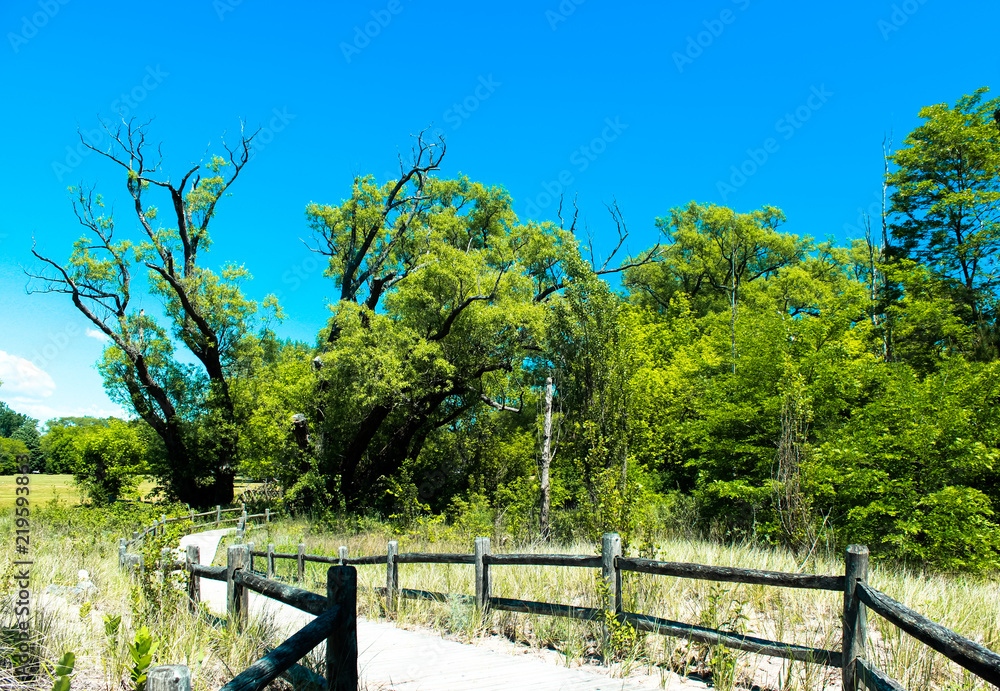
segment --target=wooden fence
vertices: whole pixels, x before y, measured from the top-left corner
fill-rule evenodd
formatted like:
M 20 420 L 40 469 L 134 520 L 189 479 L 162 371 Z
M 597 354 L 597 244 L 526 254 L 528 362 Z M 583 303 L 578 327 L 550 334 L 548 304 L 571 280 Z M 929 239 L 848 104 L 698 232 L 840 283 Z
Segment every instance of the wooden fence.
M 183 561 L 174 560 L 169 548 L 162 550 L 158 566 L 164 573 L 182 568 L 188 575 L 187 592 L 191 612 L 196 611 L 201 598 L 201 579 L 206 578 L 227 583 L 227 620 L 239 629 L 246 627 L 248 616 L 249 590 L 315 615 L 315 619 L 222 687 L 222 691 L 260 691 L 277 678 L 296 668 L 297 676 L 313 676 L 312 672 L 298 665 L 299 660 L 323 641 L 327 641 L 325 678 L 316 679 L 330 691 L 356 691 L 358 687 L 356 618 L 357 575 L 354 566 L 334 565 L 327 572 L 327 597 L 256 575 L 252 570 L 252 559 L 249 545 L 230 546 L 227 551 L 227 567 L 201 565 L 198 545 L 189 545 Z M 169 519 L 164 516 L 149 528 L 133 533 L 132 540 L 119 540 L 119 563 L 122 568 L 141 570 L 145 567 L 141 555 L 128 553 L 128 548 L 146 536 L 161 533 L 167 523 L 215 516 L 215 526 L 237 519 L 238 537 L 242 538 L 248 521 L 259 518 L 270 521 L 270 512 L 247 516 L 245 508 L 223 509 L 217 506 L 215 511 Z M 165 665 L 150 669 L 147 691 L 191 691 L 190 671 L 181 665 Z M 241 511 L 240 517 L 223 519 L 221 514 Z
M 249 521 L 261 519 L 267 524 L 275 514 L 268 509 L 261 513 L 248 515 L 244 505 L 224 509 L 218 504 L 215 509 L 207 512 L 197 513 L 192 510 L 189 515 L 178 516 L 169 518 L 162 514 L 160 520 L 156 521 L 150 526 L 140 531 L 133 531 L 131 539 L 119 538 L 119 562 L 122 567 L 138 568 L 141 572 L 145 567 L 141 556 L 137 554 L 129 554 L 128 549 L 138 544 L 148 535 L 163 535 L 167 524 L 190 521 L 193 526 L 200 519 L 209 519 L 201 525 L 214 525 L 215 529 L 235 521 L 238 540 L 243 538 Z M 223 519 L 223 514 L 230 514 L 238 511 L 239 516 L 228 516 Z
M 601 555 L 491 554 L 489 538 L 476 538 L 473 553 L 399 553 L 397 541 L 388 542 L 386 554 L 349 558 L 347 547 L 340 548 L 338 557 L 305 554 L 305 546 L 301 543 L 296 554 L 275 552 L 272 544 L 264 551 L 250 551 L 250 558 L 263 557 L 266 561 L 266 576 L 273 579 L 275 559 L 296 559 L 298 581 L 303 582 L 306 561 L 346 565 L 386 565 L 386 587 L 376 589 L 384 598 L 386 611 L 395 613 L 400 598 L 465 602 L 486 613 L 492 610 L 519 612 L 605 622 L 612 620 L 629 623 L 638 630 L 770 656 L 813 663 L 842 669 L 843 689 L 867 688 L 874 691 L 901 690 L 900 685 L 875 666 L 866 656 L 867 609 L 871 609 L 897 627 L 993 685 L 1000 686 L 1000 655 L 930 620 L 867 585 L 868 549 L 854 544 L 847 549 L 844 575 L 814 575 L 659 561 L 622 556 L 620 536 L 612 533 L 603 536 Z M 843 600 L 842 650 L 818 649 L 624 611 L 622 604 L 622 578 L 627 572 L 725 582 L 821 590 L 841 593 Z M 600 569 L 607 594 L 601 609 L 500 597 L 493 595 L 491 568 L 516 565 L 557 566 Z M 475 567 L 475 595 L 451 594 L 399 587 L 399 565 L 408 563 L 467 564 Z
M 348 558 L 348 548 L 340 547 L 338 557 L 305 554 L 305 545 L 299 543 L 297 553 L 277 553 L 272 544 L 262 551 L 253 550 L 251 544 L 229 547 L 227 567 L 200 566 L 197 555 L 189 552 L 184 563 L 171 563 L 172 567 L 182 566 L 189 572 L 189 594 L 193 603 L 199 601 L 200 577 L 227 581 L 227 605 L 232 618 L 245 620 L 247 589 L 320 616 L 338 604 L 347 588 L 356 593 L 356 572 L 341 576 L 333 569 L 363 565 L 385 565 L 386 585 L 376 589 L 389 613 L 396 612 L 400 598 L 445 602 L 456 600 L 474 606 L 486 616 L 493 610 L 560 616 L 598 622 L 626 622 L 639 630 L 786 659 L 808 662 L 841 669 L 844 689 L 866 688 L 875 691 L 899 691 L 902 687 L 865 657 L 868 609 L 991 684 L 1000 686 L 1000 655 L 920 615 L 868 585 L 868 549 L 854 544 L 847 549 L 844 575 L 814 575 L 659 561 L 622 556 L 620 536 L 611 533 L 603 535 L 601 555 L 492 554 L 488 537 L 475 538 L 473 553 L 399 553 L 397 541 L 389 541 L 385 554 Z M 844 601 L 841 651 L 814 648 L 689 624 L 622 610 L 622 578 L 627 572 L 724 582 L 822 590 L 840 593 Z M 600 609 L 494 596 L 491 573 L 492 567 L 517 565 L 552 566 L 601 569 L 606 596 Z M 399 565 L 408 563 L 473 565 L 475 572 L 475 595 L 442 593 L 400 587 Z M 304 654 L 326 636 L 328 640 L 328 678 L 331 654 L 354 655 L 352 663 L 341 657 L 335 670 L 353 669 L 356 684 L 356 626 L 353 622 L 356 595 L 351 594 L 351 625 L 341 617 L 339 627 L 317 628 L 284 649 L 283 655 Z M 329 564 L 327 598 L 274 580 L 275 561 L 281 559 L 297 561 L 297 582 L 304 583 L 306 562 Z M 240 686 L 227 685 L 224 690 L 257 691 L 265 685 L 247 686 L 244 678 Z M 265 558 L 264 576 L 254 573 L 254 557 Z M 262 678 L 259 669 L 246 678 Z M 291 666 L 297 659 L 280 658 Z M 265 667 L 276 669 L 273 658 Z

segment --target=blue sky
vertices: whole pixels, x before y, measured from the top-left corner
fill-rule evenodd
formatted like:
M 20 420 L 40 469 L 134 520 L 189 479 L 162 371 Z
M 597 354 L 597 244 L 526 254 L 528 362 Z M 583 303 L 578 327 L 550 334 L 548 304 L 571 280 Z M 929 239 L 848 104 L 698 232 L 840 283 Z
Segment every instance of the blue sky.
M 615 229 L 603 205 L 616 199 L 632 232 L 628 248 L 635 254 L 656 241 L 655 218 L 693 199 L 746 211 L 771 203 L 787 212 L 786 232 L 844 241 L 856 233 L 859 210 L 873 206 L 880 190 L 882 136 L 892 131 L 898 144 L 918 123 L 920 107 L 954 100 L 982 86 L 996 86 L 1000 55 L 995 48 L 1000 9 L 995 3 L 933 0 L 803 3 L 726 0 L 692 3 L 612 3 L 595 0 L 483 3 L 388 0 L 346 3 L 183 0 L 167 3 L 67 0 L 5 0 L 0 7 L 0 131 L 5 134 L 0 156 L 0 400 L 39 419 L 72 414 L 122 414 L 104 393 L 95 365 L 104 345 L 64 295 L 27 295 L 23 267 L 38 268 L 30 254 L 32 239 L 47 254 L 64 260 L 79 233 L 66 187 L 95 184 L 110 202 L 122 198 L 123 175 L 94 154 L 80 156 L 76 131 L 96 132 L 101 118 L 153 118 L 150 138 L 163 144 L 165 172 L 176 177 L 238 132 L 241 120 L 261 131 L 257 153 L 218 210 L 208 265 L 242 262 L 255 277 L 246 290 L 254 298 L 277 292 L 288 317 L 278 334 L 310 341 L 325 321 L 335 289 L 301 239 L 309 239 L 303 211 L 308 202 L 336 203 L 348 195 L 356 173 L 388 178 L 420 129 L 439 130 L 449 144 L 443 172 L 507 188 L 521 217 L 555 221 L 557 194 L 578 195 L 582 221 L 599 251 L 612 247 Z M 117 231 L 123 236 L 136 230 L 123 202 Z

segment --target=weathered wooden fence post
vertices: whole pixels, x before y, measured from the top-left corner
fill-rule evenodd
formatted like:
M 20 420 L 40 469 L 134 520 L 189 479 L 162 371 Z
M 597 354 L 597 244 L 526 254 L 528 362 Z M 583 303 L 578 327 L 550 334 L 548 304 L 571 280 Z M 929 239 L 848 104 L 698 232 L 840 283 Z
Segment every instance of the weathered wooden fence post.
M 605 612 L 604 622 L 602 622 L 603 648 L 603 653 L 606 658 L 610 652 L 609 647 L 611 634 L 608 623 L 613 620 L 617 621 L 622 610 L 621 573 L 616 564 L 616 558 L 622 556 L 621 539 L 618 533 L 605 533 L 602 538 L 602 573 L 603 581 L 606 591 L 606 598 L 603 604 Z
M 216 505 L 216 511 L 215 528 L 219 528 L 221 524 L 221 505 Z
M 340 565 L 345 565 L 346 561 L 348 557 L 348 548 L 345 546 L 340 546 L 338 552 Z
M 133 543 L 138 540 L 140 536 L 140 532 L 138 531 L 133 531 L 132 535 L 132 539 Z
M 304 583 L 305 575 L 305 549 L 306 547 L 304 543 L 298 543 L 297 564 L 297 579 L 300 584 Z
M 268 524 L 270 523 L 270 512 L 269 508 L 265 508 L 265 523 Z
M 341 612 L 336 616 L 335 623 L 326 645 L 326 667 L 327 691 L 358 691 L 358 657 L 356 600 L 357 590 L 357 576 L 355 567 L 348 565 L 330 567 L 328 571 L 327 588 L 327 596 L 328 608 L 339 607 Z
M 200 564 L 200 548 L 198 545 L 188 544 L 186 548 L 185 560 L 188 573 L 188 583 L 187 592 L 189 600 L 189 611 L 195 612 L 200 602 L 200 577 L 194 574 L 191 569 L 191 564 Z
M 160 665 L 151 668 L 147 674 L 146 691 L 191 691 L 191 679 L 190 670 L 185 665 Z
M 486 537 L 476 537 L 474 543 L 475 583 L 475 605 L 478 611 L 484 615 L 489 611 L 490 605 L 491 589 L 490 566 L 483 558 L 491 553 L 490 538 Z
M 193 525 L 195 521 L 195 513 L 194 509 L 189 507 L 190 511 L 190 517 L 189 519 L 192 524 Z
M 274 555 L 275 551 L 275 547 L 273 543 L 269 543 L 267 548 L 266 577 L 273 580 L 275 572 L 275 559 Z
M 398 554 L 398 541 L 389 541 L 387 547 L 386 578 L 386 610 L 388 615 L 394 614 L 397 610 L 399 588 L 398 565 L 396 558 Z
M 124 538 L 119 538 L 118 548 L 119 560 L 119 568 L 123 568 L 125 564 L 125 556 L 127 553 L 127 540 Z
M 161 514 L 160 523 L 159 521 L 160 527 L 160 535 L 165 535 L 166 518 L 165 514 Z
M 246 625 L 248 616 L 248 606 L 249 592 L 244 586 L 236 582 L 234 577 L 237 570 L 241 570 L 248 564 L 248 548 L 244 545 L 234 545 L 227 548 L 227 614 L 239 631 Z
M 842 654 L 843 658 L 842 677 L 843 691 L 857 691 L 860 686 L 860 676 L 857 670 L 857 659 L 864 659 L 867 629 L 867 609 L 857 596 L 856 584 L 867 580 L 869 552 L 867 546 L 851 545 L 846 549 L 845 562 L 845 580 L 844 589 Z
M 247 543 L 247 547 L 248 551 L 247 556 L 247 569 L 252 572 L 254 571 L 254 557 L 253 553 L 255 545 L 252 541 L 251 543 Z

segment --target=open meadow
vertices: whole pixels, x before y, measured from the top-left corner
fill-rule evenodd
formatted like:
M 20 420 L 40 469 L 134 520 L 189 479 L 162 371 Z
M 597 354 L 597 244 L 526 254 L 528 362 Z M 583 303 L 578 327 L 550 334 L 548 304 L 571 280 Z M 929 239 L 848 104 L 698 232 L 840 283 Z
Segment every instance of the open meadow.
M 31 504 L 36 506 L 54 501 L 58 505 L 72 506 L 80 504 L 83 498 L 73 476 L 69 474 L 31 474 L 29 481 Z M 14 475 L 0 475 L 0 510 L 14 506 L 16 484 Z M 154 490 L 156 483 L 146 478 L 138 486 L 139 497 L 146 497 Z M 245 490 L 260 484 L 238 480 L 235 484 L 237 494 Z

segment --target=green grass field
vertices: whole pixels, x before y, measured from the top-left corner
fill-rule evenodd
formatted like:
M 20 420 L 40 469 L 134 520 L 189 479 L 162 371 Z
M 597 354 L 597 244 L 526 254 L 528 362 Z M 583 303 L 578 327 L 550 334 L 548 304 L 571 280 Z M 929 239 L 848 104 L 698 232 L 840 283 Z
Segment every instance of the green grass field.
M 33 474 L 29 476 L 29 497 L 31 505 L 37 505 L 46 503 L 54 499 L 63 504 L 75 505 L 81 502 L 80 492 L 73 479 L 73 475 L 53 475 Z M 9 507 L 15 505 L 15 490 L 18 486 L 15 482 L 16 475 L 1 475 L 0 480 L 0 507 Z
M 67 474 L 55 475 L 33 474 L 29 475 L 30 503 L 35 506 L 47 503 L 53 500 L 65 505 L 79 505 L 83 499 L 72 475 Z M 0 508 L 13 506 L 15 502 L 16 475 L 0 475 Z M 138 485 L 141 495 L 145 497 L 155 486 L 154 482 L 147 480 Z M 242 491 L 259 485 L 259 483 L 237 481 L 235 487 L 237 495 Z

